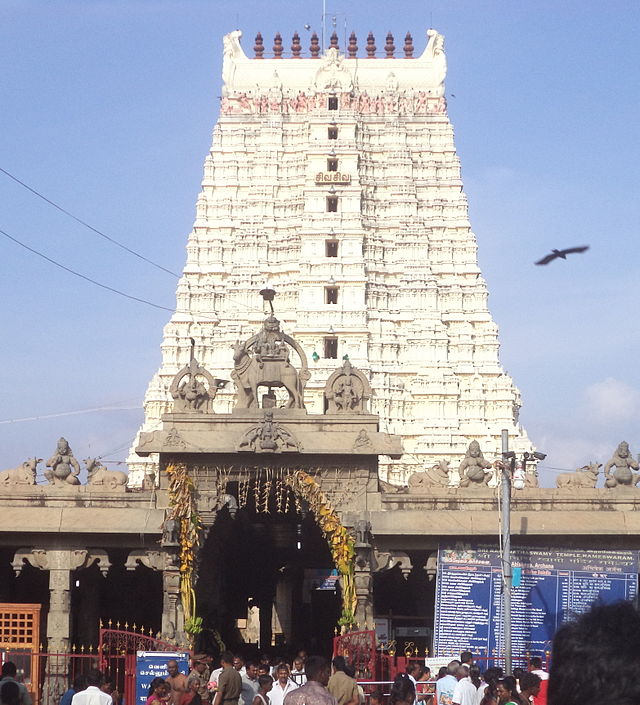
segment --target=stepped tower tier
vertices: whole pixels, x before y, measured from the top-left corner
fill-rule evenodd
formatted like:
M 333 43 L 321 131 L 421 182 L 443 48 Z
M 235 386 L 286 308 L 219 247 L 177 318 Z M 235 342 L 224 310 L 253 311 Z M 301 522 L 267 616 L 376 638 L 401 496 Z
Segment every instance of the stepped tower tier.
M 193 338 L 200 363 L 218 378 L 231 380 L 235 343 L 260 329 L 265 316 L 258 294 L 267 284 L 276 291 L 277 312 L 283 331 L 298 340 L 308 358 L 310 378 L 304 390 L 304 405 L 310 413 L 323 413 L 325 382 L 347 359 L 365 374 L 371 387 L 370 411 L 380 416 L 381 431 L 401 435 L 405 453 L 399 460 L 381 458 L 381 479 L 400 485 L 414 472 L 444 461 L 459 463 L 471 441 L 478 440 L 486 458 L 499 457 L 501 429 L 508 429 L 513 451 L 533 450 L 518 420 L 520 394 L 499 363 L 498 331 L 487 307 L 487 288 L 481 274 L 446 103 L 444 37 L 431 29 L 422 55 L 408 34 L 402 56 L 397 56 L 393 36 L 381 41 L 369 34 L 362 57 L 353 33 L 345 57 L 334 39 L 324 53 L 313 36 L 307 56 L 297 37 L 290 57 L 283 56 L 286 41 L 274 42 L 273 58 L 266 58 L 263 36 L 256 37 L 253 59 L 244 54 L 239 30 L 224 36 L 223 86 L 220 109 L 196 207 L 196 219 L 187 244 L 187 259 L 177 291 L 176 311 L 164 329 L 161 367 L 151 380 L 145 399 L 144 431 L 153 431 L 173 402 L 170 387 L 175 374 L 189 362 Z M 235 402 L 235 386 L 230 382 L 220 388 L 211 403 L 217 412 L 230 412 Z M 144 472 L 145 462 L 131 453 L 132 482 Z M 274 390 L 277 405 L 287 403 L 281 390 Z

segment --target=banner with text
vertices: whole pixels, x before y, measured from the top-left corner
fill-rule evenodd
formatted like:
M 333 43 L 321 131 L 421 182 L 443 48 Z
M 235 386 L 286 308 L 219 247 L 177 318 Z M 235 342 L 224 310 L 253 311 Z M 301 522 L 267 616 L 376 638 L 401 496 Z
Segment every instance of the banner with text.
M 635 599 L 638 587 L 638 551 L 569 550 L 545 548 L 515 547 L 512 551 L 512 566 L 520 569 L 519 585 L 512 588 L 512 647 L 514 655 L 541 654 L 550 649 L 552 637 L 559 625 L 573 615 L 584 611 L 597 600 L 607 603 Z M 441 547 L 439 548 L 435 607 L 434 656 L 452 656 L 467 648 L 479 655 L 498 656 L 505 650 L 502 624 L 502 571 L 500 554 L 495 546 L 475 546 L 468 548 Z

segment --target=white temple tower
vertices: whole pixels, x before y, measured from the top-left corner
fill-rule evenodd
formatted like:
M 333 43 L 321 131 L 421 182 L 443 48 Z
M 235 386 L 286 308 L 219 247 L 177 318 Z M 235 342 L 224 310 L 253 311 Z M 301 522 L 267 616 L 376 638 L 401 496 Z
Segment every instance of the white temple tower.
M 177 310 L 164 330 L 161 368 L 150 382 L 145 399 L 145 432 L 158 427 L 160 416 L 173 403 L 168 390 L 173 376 L 189 359 L 191 338 L 195 338 L 197 359 L 217 378 L 231 379 L 233 343 L 258 329 L 264 317 L 259 292 L 267 281 L 277 292 L 274 308 L 284 330 L 302 343 L 313 375 L 307 386 L 306 405 L 309 413 L 322 413 L 323 385 L 345 356 L 369 377 L 373 391 L 372 411 L 380 415 L 381 430 L 402 435 L 406 455 L 399 461 L 381 458 L 381 476 L 393 483 L 404 482 L 409 474 L 444 459 L 457 465 L 471 440 L 478 440 L 487 459 L 499 455 L 501 429 L 509 429 L 512 450 L 533 450 L 518 420 L 520 393 L 500 366 L 498 332 L 487 307 L 487 288 L 480 272 L 444 93 L 446 66 L 443 36 L 429 29 L 427 49 L 415 59 L 411 35 L 406 36 L 402 56 L 394 56 L 393 38 L 388 34 L 383 58 L 375 58 L 374 36 L 368 37 L 365 55 L 358 57 L 355 34 L 343 56 L 333 36 L 330 47 L 321 57 L 317 38 L 312 39 L 311 58 L 302 58 L 299 39 L 294 35 L 291 58 L 283 58 L 282 40 L 276 35 L 273 58 L 263 59 L 262 36 L 256 37 L 255 58 L 245 56 L 237 30 L 224 37 L 223 96 L 210 152 L 206 158 L 195 223 L 187 243 L 187 261 L 177 291 Z M 231 383 L 215 398 L 216 411 L 227 412 L 233 407 L 234 389 Z M 132 452 L 132 482 L 145 466 Z

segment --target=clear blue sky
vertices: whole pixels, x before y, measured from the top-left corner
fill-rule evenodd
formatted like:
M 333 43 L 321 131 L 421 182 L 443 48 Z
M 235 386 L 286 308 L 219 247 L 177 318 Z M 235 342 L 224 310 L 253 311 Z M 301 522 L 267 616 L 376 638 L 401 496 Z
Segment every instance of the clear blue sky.
M 627 439 L 634 454 L 640 452 L 640 407 L 638 307 L 639 220 L 640 4 L 632 1 L 593 2 L 444 0 L 327 2 L 327 8 L 363 39 L 373 29 L 380 49 L 387 30 L 394 31 L 398 48 L 409 29 L 420 52 L 431 24 L 445 35 L 448 66 L 447 93 L 482 270 L 489 286 L 491 310 L 500 327 L 503 363 L 523 394 L 522 421 L 537 446 L 548 453 L 547 467 L 573 468 L 595 458 L 605 462 L 619 440 Z M 59 1 L 0 0 L 0 54 L 4 73 L 0 85 L 0 165 L 101 230 L 176 272 L 182 268 L 205 156 L 218 110 L 223 33 L 240 27 L 247 54 L 259 29 L 270 48 L 275 31 L 281 31 L 287 47 L 293 30 L 320 26 L 321 2 L 85 0 Z M 50 457 L 60 434 L 68 438 L 77 458 L 106 453 L 111 460 L 122 460 L 142 418 L 141 405 L 147 383 L 159 365 L 162 328 L 170 314 L 122 299 L 66 274 L 0 237 L 1 336 L 0 467 L 11 467 L 29 456 Z M 176 280 L 104 242 L 0 174 L 0 229 L 97 280 L 172 308 Z M 551 248 L 590 244 L 590 253 L 542 269 L 531 264 Z M 127 408 L 8 423 L 3 421 L 107 406 Z M 546 485 L 554 482 L 555 471 L 545 470 Z

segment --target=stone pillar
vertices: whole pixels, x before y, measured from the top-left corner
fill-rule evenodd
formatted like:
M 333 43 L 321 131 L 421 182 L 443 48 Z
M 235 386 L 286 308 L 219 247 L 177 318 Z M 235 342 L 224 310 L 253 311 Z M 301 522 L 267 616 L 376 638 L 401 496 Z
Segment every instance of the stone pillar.
M 134 570 L 139 563 L 155 571 L 162 571 L 163 601 L 161 638 L 168 641 L 176 641 L 181 643 L 187 640 L 184 630 L 184 615 L 180 595 L 180 578 L 178 552 L 177 546 L 168 544 L 160 550 L 135 550 L 130 553 L 125 564 L 126 570 Z
M 83 549 L 52 549 L 24 548 L 17 551 L 12 564 L 16 575 L 20 574 L 25 561 L 37 568 L 49 571 L 49 582 L 50 598 L 47 622 L 47 652 L 58 656 L 47 656 L 43 694 L 44 705 L 56 705 L 68 686 L 69 672 L 69 657 L 64 654 L 70 653 L 71 641 L 71 624 L 70 603 L 71 571 L 86 568 L 98 562 L 101 571 L 105 576 L 110 566 L 106 552 Z
M 356 536 L 354 570 L 356 600 L 355 621 L 359 629 L 374 628 L 373 601 L 373 581 L 372 572 L 373 550 L 371 543 L 371 524 L 367 521 L 357 521 L 354 528 Z

